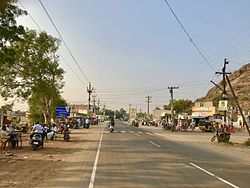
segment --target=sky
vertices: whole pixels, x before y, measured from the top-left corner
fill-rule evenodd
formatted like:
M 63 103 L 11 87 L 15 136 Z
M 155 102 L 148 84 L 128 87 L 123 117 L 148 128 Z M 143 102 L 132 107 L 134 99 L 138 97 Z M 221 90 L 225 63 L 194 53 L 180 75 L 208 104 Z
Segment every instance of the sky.
M 170 95 L 168 87 L 177 85 L 179 89 L 174 90 L 174 98 L 194 100 L 204 96 L 213 85 L 210 81 L 219 82 L 222 78 L 214 73 L 217 71 L 221 71 L 225 57 L 229 62 L 227 71 L 234 71 L 250 61 L 250 1 L 242 0 L 188 0 L 171 0 L 167 1 L 187 32 L 186 34 L 167 5 L 165 0 L 40 0 L 43 4 L 81 69 L 76 64 L 64 44 L 62 43 L 59 50 L 60 60 L 60 65 L 65 71 L 65 86 L 61 95 L 71 104 L 87 103 L 88 98 L 87 89 L 88 81 L 92 84 L 96 98 L 100 100 L 101 109 L 105 103 L 105 107 L 111 109 L 128 109 L 130 104 L 146 113 L 147 109 L 146 96 L 151 96 L 150 111 L 169 103 Z M 21 0 L 16 4 L 28 12 L 30 16 L 24 16 L 18 19 L 18 23 L 32 29 L 46 32 L 55 37 L 60 38 L 38 0 Z M 28 109 L 26 104 L 16 103 L 15 109 Z M 200 55 L 194 44 L 204 56 Z M 194 43 L 189 40 L 188 33 Z

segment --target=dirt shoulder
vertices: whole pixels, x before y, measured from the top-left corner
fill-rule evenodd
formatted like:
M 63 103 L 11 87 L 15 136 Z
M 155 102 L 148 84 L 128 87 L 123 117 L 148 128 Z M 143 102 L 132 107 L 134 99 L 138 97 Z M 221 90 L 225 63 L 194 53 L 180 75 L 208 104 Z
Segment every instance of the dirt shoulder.
M 9 149 L 5 151 L 0 148 L 0 187 L 52 187 L 77 187 L 78 183 L 82 185 L 85 183 L 88 184 L 91 171 L 101 131 L 104 125 L 100 125 L 87 129 L 77 129 L 71 130 L 71 140 L 67 142 L 63 140 L 63 137 L 60 133 L 55 141 L 45 141 L 44 148 L 40 148 L 36 151 L 32 150 L 29 144 L 25 140 L 29 138 L 29 134 L 23 135 L 23 146 L 17 149 Z M 72 176 L 76 173 L 79 178 L 77 181 L 72 179 L 68 180 L 66 179 L 65 170 Z M 88 174 L 83 172 L 88 171 Z

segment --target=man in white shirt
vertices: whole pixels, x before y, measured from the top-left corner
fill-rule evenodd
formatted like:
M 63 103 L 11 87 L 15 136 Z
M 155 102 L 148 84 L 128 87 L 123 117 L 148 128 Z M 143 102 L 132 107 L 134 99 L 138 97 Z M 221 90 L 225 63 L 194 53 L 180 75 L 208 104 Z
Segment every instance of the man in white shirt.
M 43 135 L 44 131 L 44 127 L 43 129 L 42 125 L 39 124 L 39 122 L 36 122 L 36 123 L 33 127 L 30 137 L 32 140 L 33 135 L 36 133 L 38 133 L 42 135 L 42 138 L 44 138 L 44 133 Z

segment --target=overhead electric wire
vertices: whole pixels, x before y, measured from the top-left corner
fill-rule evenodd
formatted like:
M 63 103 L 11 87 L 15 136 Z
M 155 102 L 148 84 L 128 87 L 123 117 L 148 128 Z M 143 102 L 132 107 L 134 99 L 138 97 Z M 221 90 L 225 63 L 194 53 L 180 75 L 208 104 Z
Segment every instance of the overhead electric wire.
M 62 59 L 65 64 L 69 67 L 74 74 L 79 80 L 83 85 L 86 85 L 74 70 L 70 64 L 68 63 L 67 62 L 63 56 L 58 52 L 58 54 Z M 40 26 L 39 25 L 27 10 L 20 0 L 18 0 L 19 4 L 23 7 L 24 11 L 25 9 L 28 13 L 28 15 L 38 28 L 40 31 L 42 30 Z
M 41 32 L 41 28 L 32 16 L 28 13 L 28 15 L 32 20 L 38 28 Z M 26 9 L 20 0 L 18 0 L 19 4 L 26 10 Z
M 72 67 L 71 68 L 70 64 L 68 64 L 64 57 L 59 53 L 58 53 L 61 58 L 62 58 L 64 62 L 71 70 L 74 74 L 79 80 L 83 85 L 86 85 L 78 75 L 77 73 L 76 75 L 76 73 Z
M 41 1 L 42 0 L 39 0 L 40 3 L 43 9 L 51 22 L 54 27 L 56 31 L 60 37 L 62 41 L 69 53 L 72 58 L 82 74 L 86 80 L 88 83 L 89 81 L 85 74 L 81 68 L 79 64 L 73 55 L 71 51 L 63 38 L 55 24 L 48 12 L 46 8 Z
M 170 5 L 167 0 L 165 0 L 165 2 L 172 13 L 176 19 L 177 21 L 180 25 L 183 30 L 188 37 L 190 41 L 194 46 L 200 55 L 212 70 L 215 71 L 214 67 L 210 64 L 208 60 L 205 56 L 200 49 L 193 40 L 191 36 L 187 31 L 184 26 L 179 19 L 174 11 Z

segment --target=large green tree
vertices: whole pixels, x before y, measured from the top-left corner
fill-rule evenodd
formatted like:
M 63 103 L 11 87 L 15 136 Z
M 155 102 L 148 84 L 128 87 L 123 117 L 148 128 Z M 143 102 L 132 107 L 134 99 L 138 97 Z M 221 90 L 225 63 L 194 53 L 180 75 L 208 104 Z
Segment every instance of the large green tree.
M 25 32 L 25 30 L 23 26 L 17 25 L 16 20 L 16 18 L 22 15 L 26 15 L 27 13 L 19 8 L 12 3 L 16 1 L 8 0 L 1 0 L 0 3 L 0 66 L 0 93 L 4 92 L 1 87 L 1 86 L 6 84 L 5 82 L 6 78 L 4 77 L 12 72 L 11 68 L 15 63 L 16 52 L 15 47 L 15 43 L 23 39 L 22 38 L 22 37 Z
M 17 58 L 18 62 L 15 67 L 18 71 L 16 81 L 20 87 L 15 87 L 15 94 L 25 99 L 30 96 L 29 102 L 30 106 L 36 106 L 37 110 L 43 113 L 43 116 L 45 123 L 50 123 L 50 121 L 53 116 L 53 111 L 55 103 L 60 100 L 60 91 L 64 85 L 63 79 L 64 74 L 64 70 L 59 67 L 59 58 L 56 54 L 59 46 L 59 40 L 51 36 L 44 32 L 38 34 L 34 31 L 28 31 L 24 36 L 24 40 L 20 42 L 17 46 L 17 51 L 19 52 Z
M 186 113 L 191 114 L 192 112 L 193 102 L 191 100 L 185 99 L 187 100 L 183 99 L 179 99 L 181 100 L 174 100 L 173 102 L 174 110 L 178 113 Z M 167 105 L 164 105 L 164 109 L 166 110 L 170 110 L 171 108 L 171 103 Z
M 23 26 L 18 26 L 16 22 L 17 17 L 27 13 L 16 6 L 15 7 L 14 0 L 2 0 L 0 3 L 0 58 L 0 95 L 6 99 L 20 98 L 24 100 L 29 99 L 29 104 L 42 112 L 45 123 L 49 123 L 53 113 L 53 106 L 60 98 L 60 91 L 64 85 L 63 80 L 64 70 L 59 67 L 58 60 L 56 53 L 58 49 L 60 41 L 44 32 L 40 33 L 30 30 L 25 30 Z
M 117 119 L 119 119 L 125 117 L 127 115 L 126 110 L 125 111 L 122 107 L 120 110 L 116 110 L 115 113 Z

